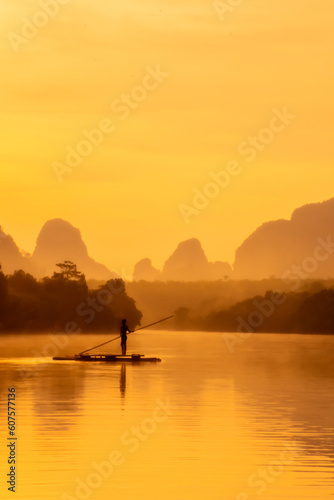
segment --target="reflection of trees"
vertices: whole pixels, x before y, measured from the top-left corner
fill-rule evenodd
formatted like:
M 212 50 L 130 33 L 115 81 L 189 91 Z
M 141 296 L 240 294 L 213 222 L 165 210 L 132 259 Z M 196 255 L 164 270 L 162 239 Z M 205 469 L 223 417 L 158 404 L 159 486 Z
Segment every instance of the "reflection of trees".
M 48 363 L 40 370 L 33 375 L 28 382 L 31 386 L 34 395 L 33 408 L 36 419 L 42 419 L 44 422 L 46 435 L 51 430 L 59 431 L 68 429 L 80 410 L 80 404 L 84 391 L 84 386 L 86 375 L 86 370 L 80 364 L 76 362 L 55 363 L 54 364 Z

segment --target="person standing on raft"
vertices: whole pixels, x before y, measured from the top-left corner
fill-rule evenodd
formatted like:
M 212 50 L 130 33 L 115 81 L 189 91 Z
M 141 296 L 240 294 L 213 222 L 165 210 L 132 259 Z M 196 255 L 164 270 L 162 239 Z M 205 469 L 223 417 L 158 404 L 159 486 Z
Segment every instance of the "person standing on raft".
M 122 355 L 126 355 L 126 351 L 127 345 L 126 347 L 127 337 L 127 333 L 131 333 L 126 323 L 126 319 L 123 319 L 122 322 L 121 329 L 120 327 L 121 341 Z

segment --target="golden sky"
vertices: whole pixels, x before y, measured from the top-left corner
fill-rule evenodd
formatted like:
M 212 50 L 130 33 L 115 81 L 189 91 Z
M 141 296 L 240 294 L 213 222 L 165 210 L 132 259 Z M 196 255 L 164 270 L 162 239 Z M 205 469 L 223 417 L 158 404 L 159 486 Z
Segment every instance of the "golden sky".
M 333 116 L 333 28 L 334 5 L 332 1 L 307 2 L 300 0 L 228 0 L 214 3 L 210 0 L 132 0 L 117 1 L 69 0 L 0 0 L 1 84 L 1 169 L 0 223 L 20 247 L 32 253 L 38 232 L 46 220 L 60 216 L 80 228 L 91 256 L 113 269 L 129 274 L 139 258 L 151 257 L 154 265 L 159 268 L 181 240 L 193 237 L 199 238 L 209 259 L 233 261 L 235 249 L 258 225 L 267 220 L 289 218 L 293 209 L 306 203 L 323 201 L 333 196 L 333 151 L 331 131 Z M 209 174 L 225 171 L 231 161 L 238 162 L 227 186 L 211 185 L 212 197 L 201 210 L 193 207 L 194 189 L 202 192 L 212 180 Z M 66 153 L 80 145 L 89 152 L 74 169 L 66 163 Z M 101 144 L 90 146 L 83 131 L 90 131 L 102 125 L 106 128 Z M 57 178 L 54 165 L 64 164 L 67 171 Z M 193 210 L 187 223 L 181 212 L 186 205 Z M 250 152 L 246 142 L 260 136 Z M 291 118 L 274 118 L 283 114 Z

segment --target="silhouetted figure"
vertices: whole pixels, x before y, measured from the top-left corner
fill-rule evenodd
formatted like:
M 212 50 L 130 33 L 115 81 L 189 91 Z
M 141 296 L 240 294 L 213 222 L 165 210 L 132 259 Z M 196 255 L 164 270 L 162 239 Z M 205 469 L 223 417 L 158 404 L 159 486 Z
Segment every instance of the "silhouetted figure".
M 128 332 L 131 333 L 126 323 L 126 319 L 123 319 L 122 322 L 121 329 L 120 327 L 121 339 L 122 355 L 126 355 L 126 350 L 127 334 Z

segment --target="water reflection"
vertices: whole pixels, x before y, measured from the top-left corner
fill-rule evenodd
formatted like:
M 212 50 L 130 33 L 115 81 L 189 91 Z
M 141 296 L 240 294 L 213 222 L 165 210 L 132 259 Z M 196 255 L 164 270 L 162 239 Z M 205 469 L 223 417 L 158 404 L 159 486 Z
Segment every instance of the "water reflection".
M 56 363 L 48 360 L 40 370 L 33 369 L 31 358 L 0 360 L 0 387 L 3 398 L 9 386 L 15 385 L 19 391 L 21 488 L 19 500 L 41 500 L 58 499 L 67 493 L 74 498 L 77 477 L 83 478 L 92 471 L 93 463 L 102 464 L 113 450 L 120 450 L 126 460 L 113 476 L 94 492 L 94 499 L 103 500 L 110 496 L 117 499 L 181 498 L 185 500 L 220 499 L 257 498 L 256 489 L 249 485 L 249 479 L 278 459 L 288 446 L 294 446 L 297 452 L 292 462 L 284 467 L 284 472 L 266 485 L 265 499 L 332 498 L 334 447 L 333 399 L 334 377 L 332 358 L 334 337 L 254 335 L 230 355 L 218 334 L 207 333 L 181 333 L 175 334 L 157 333 L 144 337 L 133 337 L 134 349 L 163 357 L 162 364 L 135 365 L 98 363 Z M 172 412 L 166 421 L 151 423 L 158 400 L 173 406 Z M 138 433 L 138 452 L 131 454 L 121 436 L 133 436 L 133 432 Z M 6 435 L 5 418 L 0 419 L 0 435 Z M 7 471 L 3 460 L 0 464 L 1 475 Z M 19 373 L 23 371 L 29 374 L 24 381 Z
M 123 362 L 121 366 L 120 377 L 120 388 L 121 396 L 123 397 L 125 396 L 126 386 L 126 364 L 124 363 Z
M 298 469 L 299 480 L 309 485 L 315 481 L 318 485 L 332 480 L 334 464 L 334 448 L 333 421 L 334 401 L 331 396 L 334 386 L 333 357 L 333 338 L 323 338 L 274 336 L 270 339 L 258 338 L 238 353 L 234 371 L 234 377 L 237 401 L 239 423 L 247 414 L 247 421 L 252 423 L 252 430 L 258 437 L 266 440 L 270 448 L 278 448 L 280 441 L 282 449 L 286 442 L 293 442 L 298 454 L 294 464 Z

